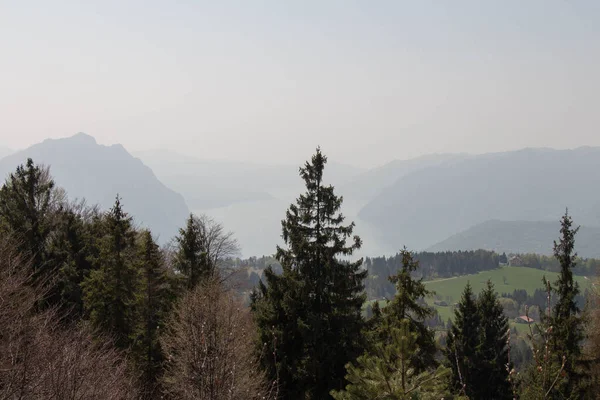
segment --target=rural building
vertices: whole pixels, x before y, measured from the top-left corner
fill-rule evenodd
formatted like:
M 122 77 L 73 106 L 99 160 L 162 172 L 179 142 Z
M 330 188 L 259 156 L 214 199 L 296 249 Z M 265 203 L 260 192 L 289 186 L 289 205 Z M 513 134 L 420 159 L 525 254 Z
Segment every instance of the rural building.
M 520 323 L 534 323 L 535 321 L 531 318 L 525 315 L 524 315 L 517 317 L 515 320 L 515 322 Z

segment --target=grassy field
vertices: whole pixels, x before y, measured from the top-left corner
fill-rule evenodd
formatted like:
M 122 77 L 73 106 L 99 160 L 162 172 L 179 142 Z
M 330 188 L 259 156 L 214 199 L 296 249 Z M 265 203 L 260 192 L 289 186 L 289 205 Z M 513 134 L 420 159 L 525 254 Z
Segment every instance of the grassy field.
M 544 276 L 552 282 L 554 282 L 559 274 L 536 269 L 520 267 L 512 267 L 508 266 L 494 270 L 486 271 L 476 274 L 431 281 L 426 282 L 426 287 L 430 290 L 435 291 L 438 297 L 442 300 L 446 301 L 450 305 L 459 301 L 465 286 L 469 281 L 473 289 L 474 293 L 478 294 L 484 287 L 488 279 L 492 281 L 496 290 L 499 294 L 506 293 L 511 293 L 516 289 L 524 289 L 531 295 L 537 288 L 543 288 L 542 278 Z M 444 322 L 453 317 L 452 307 L 438 306 L 433 305 L 434 299 L 427 299 L 428 303 L 435 307 Z M 591 281 L 581 276 L 574 277 L 579 284 L 582 291 L 591 286 Z
M 559 274 L 531 268 L 506 266 L 495 270 L 486 271 L 476 274 L 430 281 L 425 282 L 427 289 L 437 292 L 435 297 L 447 302 L 450 306 L 440 306 L 434 305 L 435 298 L 426 299 L 428 303 L 435 308 L 443 321 L 446 322 L 449 318 L 453 318 L 453 313 L 451 305 L 459 301 L 465 286 L 469 281 L 476 295 L 484 288 L 488 279 L 491 280 L 495 288 L 499 295 L 503 293 L 511 293 L 516 289 L 524 289 L 531 295 L 536 289 L 543 288 L 542 278 L 545 276 L 553 283 Z M 574 276 L 575 280 L 579 283 L 582 292 L 587 288 L 591 288 L 591 281 L 581 276 Z M 511 321 L 511 326 L 515 326 L 517 330 L 528 329 L 526 324 L 516 324 Z M 383 306 L 385 302 L 379 303 Z

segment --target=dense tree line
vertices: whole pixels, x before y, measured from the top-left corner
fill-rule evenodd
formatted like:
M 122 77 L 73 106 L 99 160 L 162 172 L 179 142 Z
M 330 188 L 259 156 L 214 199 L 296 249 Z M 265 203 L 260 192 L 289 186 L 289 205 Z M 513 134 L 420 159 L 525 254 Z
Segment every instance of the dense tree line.
M 510 262 L 515 265 L 520 266 L 544 270 L 551 272 L 559 272 L 561 269 L 560 261 L 554 256 L 527 253 L 525 254 L 517 254 L 509 256 Z M 592 258 L 581 258 L 577 257 L 575 264 L 572 271 L 574 275 L 585 276 L 596 276 L 600 275 L 600 260 Z
M 419 267 L 412 272 L 414 276 L 426 279 L 445 278 L 454 276 L 471 274 L 499 268 L 503 256 L 491 251 L 478 250 L 474 251 L 462 251 L 431 253 L 433 252 L 419 252 L 414 254 L 414 258 Z M 365 266 L 368 272 L 368 278 L 365 283 L 368 296 L 375 299 L 390 298 L 395 294 L 394 284 L 388 280 L 388 277 L 393 276 L 402 268 L 402 252 L 390 257 L 365 258 Z
M 269 386 L 263 376 L 256 373 L 254 353 L 233 352 L 227 364 L 219 364 L 219 373 L 197 380 L 171 371 L 197 368 L 197 361 L 184 341 L 176 341 L 183 335 L 196 335 L 185 322 L 193 316 L 206 315 L 206 304 L 199 300 L 208 293 L 219 293 L 214 298 L 215 316 L 197 320 L 213 336 L 201 346 L 204 352 L 203 364 L 220 362 L 233 341 L 253 349 L 252 322 L 247 309 L 239 310 L 239 304 L 226 283 L 235 273 L 227 259 L 237 254 L 237 243 L 229 232 L 208 217 L 191 215 L 171 245 L 160 249 L 149 230 L 137 228 L 118 195 L 111 210 L 103 212 L 82 202 L 70 202 L 63 191 L 53 181 L 48 169 L 29 160 L 9 176 L 0 190 L 0 267 L 2 278 L 0 288 L 0 315 L 2 328 L 0 339 L 0 398 L 114 399 L 135 398 L 189 398 L 188 393 L 205 393 L 225 384 L 221 376 L 228 375 L 228 398 L 270 398 Z M 240 322 L 245 321 L 244 329 L 221 331 L 222 319 L 235 317 Z M 227 340 L 213 340 L 217 332 Z M 209 398 L 225 398 L 219 394 Z M 173 386 L 187 393 L 174 391 Z
M 539 288 L 535 290 L 533 294 L 529 295 L 525 289 L 516 289 L 511 293 L 502 293 L 501 298 L 513 300 L 512 304 L 504 302 L 505 308 L 505 312 L 511 313 L 510 317 L 515 317 L 518 315 L 524 315 L 527 309 L 532 318 L 537 321 L 539 321 L 541 315 L 546 312 L 548 305 L 546 289 Z M 591 299 L 591 291 L 587 289 L 583 293 L 579 293 L 574 297 L 575 303 L 579 309 L 584 309 L 587 299 Z M 555 296 L 551 298 L 550 307 L 554 307 L 559 299 Z
M 597 334 L 586 329 L 587 317 L 598 327 L 598 312 L 583 313 L 578 302 L 580 291 L 572 277 L 579 261 L 573 249 L 577 230 L 568 214 L 563 217 L 559 241 L 554 246 L 560 279 L 553 283 L 545 282 L 545 307 L 538 306 L 539 324 L 531 325 L 527 341 L 515 342 L 504 303 L 518 301 L 528 315 L 541 299 L 533 300 L 519 291 L 501 298 L 490 283 L 477 297 L 468 284 L 445 331 L 431 329 L 442 322 L 425 300 L 434 295 L 425 288 L 424 279 L 474 273 L 498 267 L 505 257 L 487 251 L 412 254 L 406 248 L 391 258 L 353 259 L 353 254 L 363 244 L 341 212 L 343 200 L 322 179 L 327 160 L 320 149 L 299 171 L 307 189 L 289 208 L 281 224 L 284 246 L 278 247 L 274 258 L 252 258 L 241 272 L 234 236 L 209 217 L 190 215 L 172 242 L 161 249 L 149 231 L 138 227 L 125 210 L 126 201 L 117 196 L 113 207 L 106 211 L 68 200 L 65 193 L 54 183 L 48 169 L 28 161 L 8 177 L 0 193 L 0 399 L 26 398 L 39 399 L 328 399 L 504 399 L 591 398 L 599 392 Z M 238 294 L 240 281 L 256 281 L 249 308 Z M 366 319 L 363 310 L 368 292 L 378 291 L 376 296 L 387 300 L 372 302 Z

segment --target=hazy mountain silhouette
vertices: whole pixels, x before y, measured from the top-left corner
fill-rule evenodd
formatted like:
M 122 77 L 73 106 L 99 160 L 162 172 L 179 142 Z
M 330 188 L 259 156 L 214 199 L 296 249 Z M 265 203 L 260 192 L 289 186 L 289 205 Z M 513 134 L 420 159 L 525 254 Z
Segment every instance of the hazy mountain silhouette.
M 558 221 L 505 221 L 491 220 L 477 225 L 453 236 L 426 249 L 433 252 L 443 251 L 484 249 L 510 253 L 533 253 L 551 255 L 553 248 L 553 241 L 558 240 L 560 225 Z M 600 227 L 582 226 L 576 236 L 576 250 L 581 257 L 588 258 L 600 258 Z
M 395 247 L 406 245 L 414 249 L 423 249 L 484 221 L 493 220 L 557 221 L 567 206 L 578 224 L 589 226 L 600 226 L 600 148 L 585 147 L 572 150 L 526 149 L 518 151 L 472 156 L 458 161 L 422 169 L 401 178 L 391 186 L 385 189 L 359 212 L 359 217 L 377 229 L 379 239 Z
M 179 226 L 183 226 L 189 210 L 182 196 L 167 187 L 157 179 L 152 170 L 130 154 L 120 145 L 105 146 L 97 144 L 94 137 L 81 133 L 72 137 L 54 140 L 50 139 L 8 156 L 0 160 L 0 176 L 4 178 L 31 157 L 35 163 L 49 166 L 56 183 L 67 191 L 70 198 L 85 198 L 88 203 L 97 204 L 103 209 L 109 209 L 113 204 L 117 193 L 121 196 L 125 210 L 134 217 L 136 223 L 151 229 L 161 242 L 165 242 L 175 235 Z
M 336 184 L 339 188 L 340 192 L 344 195 L 345 199 L 357 204 L 363 206 L 373 199 L 386 188 L 394 184 L 397 180 L 406 175 L 421 169 L 442 164 L 448 162 L 459 161 L 469 156 L 465 154 L 429 154 L 412 159 L 404 160 L 395 160 L 378 167 L 370 169 L 358 175 L 350 181 L 342 185 Z
M 256 163 L 201 159 L 166 150 L 152 150 L 133 153 L 145 162 L 165 184 L 182 194 L 192 209 L 205 209 L 225 207 L 233 204 L 260 201 L 267 201 L 278 198 L 298 195 L 303 188 L 303 183 L 298 176 L 298 165 L 272 165 Z M 329 162 L 326 171 L 328 182 L 347 182 L 363 170 L 355 167 Z

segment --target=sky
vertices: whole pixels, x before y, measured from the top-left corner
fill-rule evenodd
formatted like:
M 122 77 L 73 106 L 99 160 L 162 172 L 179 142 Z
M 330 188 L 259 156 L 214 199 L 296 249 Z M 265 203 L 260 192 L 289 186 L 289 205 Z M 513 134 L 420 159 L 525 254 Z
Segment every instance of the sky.
M 570 148 L 585 145 L 600 146 L 600 111 L 600 2 L 595 0 L 399 1 L 310 0 L 170 1 L 18 1 L 0 0 L 0 145 L 19 150 L 47 138 L 67 137 L 83 130 L 103 144 L 121 143 L 129 150 L 169 149 L 202 158 L 279 163 L 306 160 L 318 145 L 335 161 L 368 167 L 430 153 L 455 152 L 481 153 L 532 147 Z

